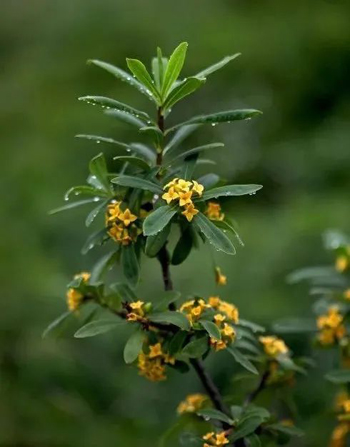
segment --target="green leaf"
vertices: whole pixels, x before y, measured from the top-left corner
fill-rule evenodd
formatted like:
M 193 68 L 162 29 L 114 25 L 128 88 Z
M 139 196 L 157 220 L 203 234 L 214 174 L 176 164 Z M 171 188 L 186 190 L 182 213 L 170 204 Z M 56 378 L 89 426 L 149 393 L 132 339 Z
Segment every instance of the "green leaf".
M 239 322 L 239 324 L 244 327 L 246 327 L 252 330 L 252 332 L 257 333 L 265 332 L 265 328 L 262 326 L 247 320 L 241 319 L 240 317 Z
M 196 153 L 195 154 L 187 156 L 182 162 L 181 167 L 180 176 L 182 179 L 189 180 L 193 177 L 193 173 L 195 169 L 198 159 L 199 155 L 200 154 Z
M 294 272 L 287 276 L 288 283 L 293 284 L 297 283 L 304 280 L 316 280 L 324 278 L 333 278 L 334 276 L 338 276 L 333 267 L 316 266 L 318 267 L 311 267 L 300 269 Z
M 174 249 L 171 260 L 172 265 L 178 265 L 185 261 L 190 253 L 192 249 L 193 243 L 193 234 L 192 230 L 189 225 L 183 232 L 180 237 Z
M 237 349 L 233 347 L 228 347 L 227 349 L 229 353 L 233 356 L 236 362 L 238 363 L 247 370 L 253 373 L 254 374 L 259 374 L 258 371 L 254 365 L 247 359 L 245 355 L 244 355 Z
M 184 330 L 188 330 L 190 329 L 190 325 L 188 320 L 185 315 L 179 312 L 175 311 L 165 311 L 167 312 L 156 313 L 152 315 L 149 316 L 149 319 L 154 322 L 170 324 L 174 325 Z
M 266 427 L 267 430 L 271 430 L 277 432 L 293 437 L 300 437 L 304 436 L 304 432 L 300 429 L 296 427 L 292 426 L 289 426 L 281 424 L 275 423 L 277 424 L 272 424 Z
M 200 212 L 194 217 L 193 221 L 199 229 L 209 241 L 218 251 L 222 251 L 226 253 L 231 255 L 235 254 L 235 249 L 232 243 L 229 238 L 208 219 L 204 214 Z
M 98 215 L 100 212 L 104 211 L 108 203 L 108 200 L 105 200 L 97 205 L 94 209 L 91 210 L 86 219 L 85 224 L 88 228 L 89 227 Z
M 136 255 L 134 245 L 130 244 L 122 247 L 122 259 L 123 271 L 126 278 L 132 285 L 136 285 L 138 283 L 140 270 L 139 263 Z
M 143 127 L 139 130 L 140 132 L 149 136 L 153 143 L 155 147 L 159 149 L 162 148 L 164 139 L 164 135 L 163 134 L 158 127 L 154 126 L 150 126 L 146 127 Z
M 96 197 L 96 196 L 105 197 L 107 196 L 106 192 L 96 188 L 92 186 L 84 185 L 80 186 L 75 186 L 69 189 L 65 194 L 64 198 L 66 201 L 70 199 L 70 197 L 73 193 L 74 196 L 82 195 L 86 195 Z
M 206 336 L 199 338 L 192 341 L 185 345 L 181 352 L 181 354 L 192 358 L 199 358 L 203 356 L 208 349 L 209 345 L 207 336 Z
M 208 320 L 203 319 L 199 321 L 202 327 L 206 330 L 210 337 L 219 340 L 221 340 L 221 334 L 219 329 L 216 324 Z
M 135 127 L 139 129 L 140 128 L 144 127 L 145 122 L 128 113 L 121 111 L 113 109 L 109 110 L 105 110 L 104 113 L 108 116 L 110 116 L 124 123 L 126 123 Z
M 162 87 L 162 97 L 166 98 L 167 94 L 179 76 L 183 66 L 185 59 L 188 45 L 186 42 L 182 42 L 174 51 L 170 57 L 165 71 L 163 84 Z
M 61 315 L 48 325 L 48 327 L 43 331 L 42 338 L 46 338 L 47 336 L 51 335 L 60 329 L 65 322 L 66 322 L 67 318 L 72 316 L 72 314 L 69 310 Z
M 61 207 L 50 210 L 48 214 L 52 215 L 62 211 L 64 211 L 87 204 L 89 204 L 97 202 L 99 200 L 95 200 L 95 198 L 91 198 L 93 199 L 87 199 L 74 202 L 72 202 Z
M 142 62 L 136 59 L 131 59 L 127 58 L 127 65 L 130 70 L 135 76 L 146 88 L 146 93 L 151 96 L 155 99 L 158 104 L 160 100 L 160 96 L 158 91 L 153 83 L 152 79 L 145 66 Z
M 181 351 L 183 345 L 185 341 L 188 336 L 188 332 L 186 331 L 178 331 L 171 339 L 169 345 L 169 353 L 170 355 L 174 355 Z
M 234 421 L 230 418 L 224 413 L 218 410 L 214 409 L 202 409 L 197 412 L 197 415 L 202 416 L 205 420 L 212 419 L 221 421 L 226 423 L 230 425 L 233 425 Z
M 160 231 L 156 234 L 151 236 L 148 236 L 146 242 L 145 251 L 146 255 L 150 257 L 154 257 L 158 254 L 159 250 L 163 247 L 167 240 L 170 232 L 171 226 L 171 224 L 168 224 Z
M 96 60 L 89 60 L 88 63 L 91 64 L 95 65 L 105 70 L 113 75 L 119 79 L 127 83 L 135 88 L 145 95 L 149 98 L 149 96 L 144 87 L 144 86 L 128 73 L 121 69 L 111 64 L 102 61 Z
M 140 158 L 133 156 L 117 156 L 113 158 L 113 160 L 122 162 L 123 163 L 127 162 L 145 171 L 149 171 L 150 169 L 150 167 L 147 162 Z
M 197 435 L 194 434 L 190 432 L 182 432 L 179 438 L 180 446 L 183 447 L 203 447 L 203 439 Z
M 126 321 L 117 321 L 109 319 L 109 320 L 105 319 L 97 320 L 89 322 L 78 330 L 74 335 L 75 338 L 82 338 L 91 337 L 108 332 L 117 328 L 126 323 Z
M 116 259 L 117 254 L 116 251 L 113 251 L 108 253 L 102 257 L 96 262 L 91 271 L 90 283 L 94 283 L 100 281 L 103 276 L 112 266 Z
M 230 110 L 211 114 L 205 115 L 196 116 L 184 122 L 178 124 L 169 129 L 168 129 L 166 133 L 169 133 L 183 126 L 191 124 L 212 124 L 225 123 L 223 122 L 229 123 L 233 121 L 242 120 L 248 120 L 258 115 L 262 115 L 262 112 L 254 109 L 243 109 L 239 110 Z
M 174 150 L 191 134 L 197 129 L 201 126 L 198 124 L 194 124 L 192 125 L 184 126 L 178 129 L 178 130 L 174 135 L 167 145 L 165 147 L 163 153 L 164 156 L 169 154 Z
M 136 301 L 137 297 L 135 293 L 131 287 L 127 284 L 123 283 L 115 283 L 111 285 L 112 289 L 117 291 L 117 293 L 121 296 L 122 300 L 127 301 Z
M 303 318 L 297 317 L 299 318 L 287 318 L 279 320 L 273 323 L 272 327 L 274 332 L 286 334 L 295 333 L 312 333 L 318 331 L 317 326 L 315 320 L 311 318 Z
M 350 383 L 350 370 L 333 370 L 325 375 L 325 378 L 329 381 L 336 384 L 343 384 Z
M 203 145 L 201 146 L 186 150 L 181 153 L 177 154 L 174 158 L 172 158 L 166 162 L 166 165 L 173 164 L 178 161 L 184 158 L 189 157 L 193 155 L 198 154 L 201 152 L 212 149 L 221 147 L 225 147 L 223 143 L 211 143 L 209 144 Z
M 261 418 L 257 416 L 246 416 L 248 417 L 243 417 L 236 426 L 232 436 L 230 436 L 230 441 L 235 441 L 242 438 L 247 436 L 253 433 L 261 424 L 263 422 Z
M 154 304 L 153 308 L 155 311 L 158 310 L 167 310 L 168 306 L 172 303 L 176 301 L 181 297 L 181 293 L 178 291 L 170 290 L 172 291 L 166 291 L 164 292 L 160 295 L 157 294 L 157 300 Z
M 248 447 L 260 447 L 262 446 L 259 436 L 255 434 L 252 434 L 245 438 L 244 437 L 245 445 Z
M 98 245 L 102 245 L 108 238 L 107 232 L 106 228 L 102 228 L 104 229 L 98 230 L 90 235 L 87 239 L 82 248 L 81 252 L 84 254 L 88 253 L 91 249 Z
M 169 94 L 166 100 L 163 105 L 164 109 L 169 109 L 185 97 L 196 91 L 200 87 L 205 84 L 206 80 L 204 79 L 199 79 L 196 77 L 189 77 L 176 86 Z
M 94 141 L 99 144 L 100 142 L 107 143 L 117 145 L 126 149 L 129 147 L 128 144 L 115 140 L 112 138 L 94 135 L 86 134 L 79 134 L 74 136 L 76 137 L 74 138 L 84 139 L 91 140 L 89 141 Z
M 80 97 L 77 100 L 85 102 L 89 104 L 96 105 L 108 110 L 111 109 L 115 109 L 123 112 L 128 113 L 148 123 L 150 122 L 150 118 L 148 114 L 142 111 L 136 109 L 126 104 L 120 102 L 111 98 L 106 97 L 102 96 L 86 96 Z
M 105 158 L 103 153 L 100 153 L 91 160 L 89 164 L 89 168 L 91 175 L 94 175 L 104 187 L 106 191 L 110 191 L 110 186 L 108 178 L 108 174 L 106 162 Z
M 217 174 L 213 173 L 208 173 L 198 178 L 198 182 L 203 185 L 205 189 L 208 189 L 213 187 L 220 181 L 220 177 Z
M 145 236 L 150 236 L 155 235 L 159 232 L 170 222 L 172 218 L 176 213 L 176 209 L 173 209 L 166 205 L 164 205 L 151 212 L 144 221 L 143 226 L 143 232 Z
M 208 190 L 203 193 L 202 200 L 207 200 L 223 196 L 227 197 L 228 196 L 240 196 L 248 194 L 253 195 L 262 188 L 262 185 L 248 184 L 250 185 L 229 185 Z
M 133 333 L 127 341 L 125 346 L 124 349 L 124 359 L 127 364 L 134 362 L 137 358 L 142 348 L 144 340 L 144 335 L 142 331 L 141 330 L 137 330 L 137 331 Z
M 143 144 L 137 143 L 131 143 L 130 145 L 130 149 L 137 154 L 145 158 L 153 164 L 155 163 L 156 159 L 156 155 L 155 151 L 148 146 Z
M 119 175 L 119 176 L 112 179 L 112 183 L 127 187 L 136 188 L 152 192 L 156 194 L 160 194 L 163 192 L 160 186 L 148 180 L 141 178 L 133 176 L 123 175 Z
M 194 76 L 201 78 L 205 78 L 209 75 L 224 67 L 226 65 L 231 61 L 235 59 L 242 54 L 240 53 L 236 53 L 236 54 L 229 56 L 226 57 L 221 60 L 198 73 Z

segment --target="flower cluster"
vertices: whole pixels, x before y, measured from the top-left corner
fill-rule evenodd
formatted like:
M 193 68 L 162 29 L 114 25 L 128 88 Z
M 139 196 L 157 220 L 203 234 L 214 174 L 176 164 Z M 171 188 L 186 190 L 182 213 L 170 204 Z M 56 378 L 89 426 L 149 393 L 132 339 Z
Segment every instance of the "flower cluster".
M 343 338 L 346 332 L 345 327 L 343 323 L 343 315 L 339 311 L 338 306 L 333 306 L 328 309 L 327 314 L 319 316 L 317 320 L 317 325 L 320 330 L 318 337 L 318 341 L 323 345 L 331 345 Z
M 227 444 L 229 443 L 229 439 L 227 437 L 227 432 L 223 431 L 218 433 L 212 432 L 210 432 L 203 436 L 202 440 L 206 441 L 203 445 L 203 447 L 211 447 L 213 446 L 218 447 L 222 447 Z
M 209 298 L 208 302 L 210 307 L 226 315 L 229 320 L 236 324 L 238 323 L 239 319 L 239 314 L 238 310 L 236 306 L 232 304 L 222 300 L 217 296 L 214 296 Z
M 179 206 L 186 208 L 181 212 L 186 218 L 190 223 L 193 218 L 199 211 L 195 207 L 192 200 L 195 196 L 200 197 L 204 190 L 204 186 L 200 184 L 195 180 L 189 181 L 183 179 L 175 178 L 172 181 L 165 185 L 163 189 L 166 191 L 161 197 L 169 204 L 174 201 L 178 201 Z
M 74 288 L 69 288 L 67 291 L 66 298 L 67 306 L 70 311 L 75 311 L 79 308 L 82 303 L 84 299 L 84 295 L 78 290 Z M 82 279 L 83 283 L 87 283 L 89 281 L 91 274 L 88 272 L 82 272 L 80 273 L 75 275 L 73 279 Z
M 117 242 L 121 243 L 123 245 L 128 245 L 132 242 L 135 241 L 140 231 L 134 223 L 137 219 L 136 215 L 132 214 L 129 208 L 127 208 L 123 211 L 121 207 L 122 202 L 118 201 L 113 201 L 107 206 L 106 217 L 106 225 L 108 229 L 108 233 L 111 238 Z
M 149 353 L 140 352 L 138 358 L 138 362 L 139 374 L 149 380 L 154 382 L 161 381 L 166 379 L 166 364 L 175 365 L 175 359 L 167 353 L 163 352 L 161 343 L 157 343 L 149 346 Z
M 287 354 L 289 350 L 287 346 L 283 340 L 275 336 L 260 336 L 258 340 L 262 343 L 265 354 L 269 356 L 270 357 L 275 358 L 279 355 L 283 354 Z
M 194 413 L 201 409 L 206 402 L 207 402 L 208 398 L 206 395 L 199 393 L 195 393 L 197 394 L 192 394 L 187 396 L 184 401 L 180 402 L 177 409 L 177 413 L 179 414 L 190 413 Z
M 207 207 L 205 211 L 206 216 L 211 220 L 215 220 L 220 221 L 224 220 L 226 214 L 222 213 L 220 204 L 215 202 L 208 202 Z
M 211 307 L 210 305 L 206 303 L 203 299 L 194 299 L 186 302 L 182 304 L 181 308 L 180 306 L 180 311 L 186 314 L 186 316 L 191 324 L 192 325 L 199 320 L 205 311 L 207 309 Z
M 236 333 L 233 327 L 229 324 L 224 321 L 228 318 L 224 315 L 219 313 L 219 314 L 214 315 L 214 321 L 220 330 L 221 338 L 220 340 L 212 337 L 210 339 L 210 343 L 216 351 L 222 350 L 224 349 L 233 342 L 236 336 Z
M 128 308 L 128 312 L 125 318 L 129 321 L 138 321 L 142 320 L 145 315 L 146 309 L 145 310 L 146 304 L 142 301 L 139 300 L 135 302 L 128 303 L 127 308 Z

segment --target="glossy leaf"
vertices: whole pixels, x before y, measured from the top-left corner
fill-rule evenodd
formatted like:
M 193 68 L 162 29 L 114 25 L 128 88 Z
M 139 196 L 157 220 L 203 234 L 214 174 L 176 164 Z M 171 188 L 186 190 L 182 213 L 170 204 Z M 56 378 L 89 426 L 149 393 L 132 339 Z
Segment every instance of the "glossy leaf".
M 158 254 L 159 250 L 163 247 L 167 240 L 170 232 L 171 224 L 167 225 L 160 231 L 156 234 L 151 236 L 148 236 L 146 242 L 145 251 L 146 255 L 150 257 L 154 257 Z
M 112 183 L 122 186 L 140 189 L 152 192 L 157 194 L 161 194 L 163 192 L 162 191 L 161 187 L 154 183 L 148 180 L 134 176 L 123 175 L 119 175 L 119 176 L 112 179 Z
M 171 262 L 174 265 L 178 265 L 185 261 L 189 255 L 191 251 L 193 244 L 193 238 L 194 236 L 190 227 L 188 226 L 182 233 L 175 247 L 172 255 Z
M 162 310 L 167 310 L 170 304 L 175 302 L 181 297 L 181 293 L 178 291 L 170 290 L 172 291 L 166 291 L 161 294 L 157 294 L 157 299 L 155 303 L 154 304 L 153 308 L 155 311 Z
M 242 120 L 248 120 L 263 113 L 259 111 L 254 109 L 241 109 L 239 110 L 231 110 L 204 115 L 196 116 L 186 121 L 176 125 L 169 129 L 168 128 L 167 134 L 183 126 L 193 124 L 210 124 L 229 123 L 233 121 Z
M 141 133 L 145 134 L 150 137 L 153 143 L 156 148 L 161 148 L 163 145 L 164 136 L 163 134 L 158 127 L 154 126 L 150 126 L 146 127 L 143 127 L 139 129 Z
M 167 312 L 156 313 L 152 315 L 149 316 L 149 319 L 154 322 L 170 324 L 174 325 L 184 330 L 188 330 L 190 329 L 190 325 L 188 320 L 185 315 L 179 312 L 175 311 L 165 311 Z
M 176 163 L 176 162 L 181 160 L 181 159 L 189 157 L 207 150 L 214 149 L 221 147 L 225 147 L 223 143 L 211 143 L 204 145 L 200 146 L 190 149 L 184 151 L 180 153 L 175 155 L 174 158 L 170 158 L 170 160 L 165 164 L 171 164 Z
M 144 335 L 142 331 L 138 330 L 132 334 L 127 341 L 125 346 L 123 356 L 124 354 L 124 359 L 127 364 L 134 362 L 137 358 L 142 348 L 144 340 Z
M 198 178 L 198 182 L 203 185 L 205 189 L 212 188 L 220 181 L 220 178 L 217 174 L 213 173 L 208 173 Z
M 161 50 L 158 46 L 157 51 L 157 57 L 153 58 L 152 61 L 152 72 L 153 78 L 159 91 L 161 91 L 162 85 L 163 83 L 164 73 L 166 69 L 166 66 L 168 62 L 168 59 L 163 57 L 162 54 Z
M 204 192 L 201 199 L 206 200 L 223 196 L 227 197 L 232 196 L 252 195 L 262 188 L 262 185 L 249 184 L 251 185 L 228 185 L 211 189 Z
M 198 160 L 199 154 L 200 153 L 196 153 L 186 157 L 182 162 L 181 166 L 180 175 L 181 178 L 187 180 L 191 180 Z
M 150 122 L 150 118 L 148 114 L 142 111 L 136 109 L 126 104 L 120 102 L 114 99 L 102 96 L 85 96 L 78 98 L 79 100 L 93 105 L 97 105 L 105 109 L 115 109 L 132 115 L 146 122 Z
M 185 341 L 188 336 L 188 332 L 186 331 L 178 331 L 171 339 L 169 345 L 169 353 L 170 355 L 174 355 L 181 351 L 183 345 Z
M 91 175 L 94 175 L 104 187 L 106 191 L 110 191 L 110 186 L 108 178 L 108 174 L 106 162 L 105 158 L 103 153 L 100 153 L 91 160 L 89 164 L 89 168 Z
M 231 61 L 235 59 L 242 54 L 240 53 L 236 53 L 236 54 L 229 56 L 227 56 L 218 62 L 201 71 L 194 76 L 201 78 L 205 78 L 209 75 L 217 71 L 225 66 Z
M 169 142 L 165 147 L 163 153 L 164 156 L 169 154 L 174 150 L 190 135 L 197 129 L 200 127 L 200 124 L 191 124 L 193 125 L 184 126 L 178 129 L 175 133 L 172 138 Z
M 94 203 L 100 201 L 93 198 L 91 199 L 87 199 L 74 202 L 71 202 L 63 206 L 50 210 L 48 214 L 52 215 L 60 212 L 75 208 L 83 205 L 88 204 Z
M 143 224 L 143 232 L 145 236 L 150 236 L 155 235 L 161 231 L 171 220 L 176 213 L 176 209 L 171 208 L 166 205 L 164 205 L 151 212 L 146 218 Z
M 203 356 L 208 349 L 209 345 L 207 336 L 206 336 L 199 338 L 192 341 L 185 345 L 181 352 L 182 355 L 187 356 L 191 358 L 199 358 Z
M 146 91 L 144 87 L 144 86 L 128 73 L 121 69 L 111 64 L 98 60 L 89 60 L 88 63 L 95 65 L 105 70 L 113 75 L 119 79 L 127 83 L 135 88 L 139 91 L 144 94 L 149 98 L 149 96 Z
M 199 88 L 206 82 L 205 79 L 200 79 L 196 77 L 190 77 L 178 84 L 169 94 L 163 106 L 165 110 L 173 107 L 176 103 L 197 90 Z
M 88 227 L 89 227 L 98 215 L 100 213 L 105 210 L 106 205 L 107 207 L 108 201 L 109 200 L 105 200 L 97 205 L 88 215 L 85 221 L 85 225 Z
M 194 218 L 193 221 L 195 224 L 208 240 L 218 251 L 222 251 L 226 253 L 231 255 L 235 254 L 235 249 L 232 243 L 229 238 L 208 219 L 203 213 L 199 212 Z
M 221 334 L 219 329 L 217 325 L 211 321 L 203 319 L 199 321 L 202 327 L 206 330 L 210 337 L 215 339 L 217 340 L 221 340 Z
M 336 384 L 345 384 L 350 383 L 350 370 L 333 370 L 325 375 L 325 378 L 329 381 Z
M 124 163 L 127 162 L 145 171 L 147 171 L 151 168 L 150 167 L 147 162 L 140 158 L 132 156 L 117 156 L 113 158 L 116 162 L 117 161 Z
M 92 337 L 101 334 L 106 333 L 119 327 L 122 325 L 126 324 L 126 321 L 117 321 L 109 319 L 100 319 L 102 320 L 97 320 L 89 322 L 78 330 L 74 335 L 75 338 L 81 338 Z
M 239 363 L 242 367 L 251 372 L 254 374 L 258 374 L 258 371 L 254 365 L 248 360 L 244 354 L 243 354 L 237 349 L 231 346 L 227 348 L 228 352 L 232 355 L 237 363 Z
M 104 241 L 108 239 L 106 228 L 97 231 L 93 233 L 88 237 L 81 250 L 82 254 L 85 254 L 93 248 L 98 245 L 102 245 Z
M 97 261 L 93 267 L 91 271 L 90 283 L 94 283 L 100 281 L 101 279 L 104 275 L 112 266 L 116 259 L 116 255 L 117 255 L 116 251 L 112 251 L 112 252 L 106 254 Z
M 263 422 L 261 418 L 253 415 L 254 416 L 250 416 L 244 417 L 240 420 L 236 426 L 232 436 L 230 436 L 230 440 L 234 442 L 235 441 L 239 439 L 243 438 L 253 433 L 262 423 Z
M 139 262 L 136 255 L 134 245 L 130 244 L 122 247 L 122 259 L 123 271 L 126 278 L 130 284 L 135 285 L 138 283 L 140 271 Z
M 108 194 L 104 191 L 95 187 L 87 185 L 84 185 L 80 186 L 75 186 L 69 189 L 65 194 L 64 198 L 66 201 L 70 199 L 72 195 L 74 196 L 85 195 L 95 197 L 106 197 Z
M 185 59 L 188 45 L 186 42 L 182 42 L 174 51 L 170 57 L 165 71 L 163 84 L 162 87 L 162 97 L 166 98 L 167 94 L 179 76 L 183 66 Z
M 84 139 L 95 142 L 98 144 L 102 142 L 103 143 L 114 144 L 126 149 L 129 147 L 128 144 L 112 139 L 114 138 L 100 136 L 96 135 L 86 134 L 78 134 L 74 136 L 76 137 L 74 138 Z
M 130 70 L 140 82 L 144 85 L 146 89 L 146 93 L 153 97 L 157 102 L 160 100 L 160 96 L 154 84 L 152 79 L 145 66 L 142 62 L 136 59 L 131 59 L 127 58 L 127 65 Z
M 214 409 L 209 408 L 207 409 L 202 409 L 198 411 L 197 410 L 197 415 L 202 416 L 205 420 L 212 419 L 221 421 L 226 423 L 230 425 L 233 425 L 234 421 L 221 411 Z
M 62 325 L 66 323 L 67 318 L 72 317 L 72 314 L 69 310 L 61 315 L 49 324 L 47 328 L 43 331 L 42 338 L 45 338 L 52 334 L 56 331 L 59 330 Z
M 135 127 L 139 129 L 140 128 L 144 127 L 145 124 L 146 123 L 133 115 L 124 112 L 119 110 L 112 109 L 110 110 L 105 110 L 104 113 L 108 116 L 110 116 L 115 119 L 124 123 L 126 123 Z

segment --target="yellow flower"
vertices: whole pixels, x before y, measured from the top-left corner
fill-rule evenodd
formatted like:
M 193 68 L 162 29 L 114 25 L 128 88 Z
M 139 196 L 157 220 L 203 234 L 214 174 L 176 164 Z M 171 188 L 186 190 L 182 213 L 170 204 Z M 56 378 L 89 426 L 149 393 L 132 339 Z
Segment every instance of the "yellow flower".
M 217 220 L 221 221 L 223 220 L 225 216 L 224 213 L 221 212 L 221 208 L 220 204 L 213 202 L 208 202 L 206 211 L 205 212 L 209 219 L 213 220 Z
M 191 205 L 192 203 L 191 197 L 192 195 L 192 191 L 186 191 L 184 192 L 179 192 L 179 204 L 180 206 Z
M 224 349 L 234 341 L 236 336 L 236 333 L 233 327 L 228 324 L 224 322 L 222 327 L 220 331 L 221 335 L 221 340 L 216 339 L 212 337 L 210 339 L 210 343 L 216 351 L 219 351 Z M 214 318 L 216 323 L 220 328 L 219 321 L 217 318 L 215 320 L 216 315 Z M 221 322 L 222 323 L 223 319 Z
M 345 413 L 349 414 L 350 412 L 350 399 L 348 399 L 344 401 L 342 405 Z
M 67 305 L 68 309 L 73 312 L 74 311 L 75 311 L 79 308 L 83 301 L 83 294 L 75 289 L 71 288 L 69 288 L 66 295 Z
M 317 320 L 317 327 L 321 330 L 318 336 L 319 342 L 324 345 L 331 345 L 345 336 L 346 329 L 343 323 L 343 316 L 339 312 L 338 306 L 333 306 L 328 309 L 327 314 L 319 316 Z
M 137 216 L 132 214 L 130 210 L 127 208 L 125 211 L 119 214 L 118 219 L 122 221 L 125 226 L 127 227 L 133 222 L 136 220 L 137 220 Z
M 204 190 L 204 186 L 203 185 L 198 183 L 197 181 L 193 180 L 192 182 L 193 184 L 192 191 L 196 192 L 199 196 L 201 196 Z
M 156 343 L 158 344 L 152 345 L 150 347 L 149 358 L 153 358 L 158 357 L 163 355 L 161 343 Z
M 347 289 L 344 293 L 344 297 L 346 300 L 350 300 L 350 289 Z
M 129 307 L 132 311 L 127 314 L 126 319 L 129 321 L 137 321 L 141 320 L 144 316 L 145 315 L 144 308 L 144 304 L 146 304 L 142 301 L 138 300 L 138 301 L 130 303 Z
M 192 184 L 192 182 L 191 181 L 187 181 L 183 179 L 179 179 L 175 187 L 178 191 L 187 192 L 188 192 L 190 187 Z
M 121 211 L 120 210 L 120 206 L 122 202 L 118 201 L 110 203 L 107 207 L 106 220 L 107 223 L 110 222 L 116 221 Z
M 221 314 L 217 314 L 215 315 L 214 316 L 214 321 L 219 327 L 223 323 L 226 318 L 227 317 Z
M 288 348 L 283 340 L 280 339 L 275 336 L 261 336 L 260 338 L 259 336 L 259 341 L 263 344 L 264 350 L 267 355 L 271 357 L 276 357 L 280 354 L 284 354 L 288 353 Z
M 223 431 L 221 432 L 216 434 L 213 432 L 208 433 L 201 438 L 204 440 L 209 442 L 204 443 L 203 447 L 211 447 L 213 446 L 218 447 L 222 447 L 225 445 L 229 443 L 229 439 L 227 437 L 227 432 Z
M 199 319 L 203 313 L 206 308 L 211 307 L 207 304 L 206 304 L 204 300 L 200 299 L 201 300 L 191 300 L 184 303 L 182 305 L 180 308 L 180 311 L 185 313 L 188 319 L 191 324 Z
M 178 178 L 175 178 L 163 187 L 163 190 L 176 186 L 178 181 Z
M 336 270 L 340 272 L 344 272 L 348 267 L 349 265 L 349 261 L 347 256 L 343 255 L 337 257 L 335 266 Z
M 141 352 L 138 357 L 138 362 L 139 374 L 144 377 L 151 381 L 161 381 L 166 379 L 165 368 L 164 364 L 162 364 L 162 360 L 160 357 L 152 358 L 152 359 L 147 355 L 145 353 Z
M 217 296 L 212 296 L 214 297 L 209 297 L 208 301 L 210 306 L 214 309 L 218 310 L 226 315 L 229 319 L 235 323 L 238 323 L 239 319 L 239 313 L 237 307 L 232 304 L 222 300 Z
M 184 401 L 180 402 L 177 409 L 178 414 L 190 413 L 194 413 L 201 409 L 202 408 L 204 403 L 208 400 L 207 396 L 199 393 L 195 393 L 197 394 L 192 394 L 187 396 Z
M 189 222 L 191 222 L 194 216 L 199 212 L 194 206 L 191 202 L 188 206 L 187 204 L 185 211 L 182 212 L 182 213 L 186 218 Z
M 215 280 L 217 285 L 226 285 L 227 283 L 227 277 L 221 273 L 221 269 L 219 267 L 215 267 Z
M 83 272 L 79 273 L 75 275 L 74 274 L 74 279 L 78 279 L 82 278 L 83 282 L 88 282 L 91 276 L 91 273 L 89 272 Z
M 209 300 L 208 301 L 210 306 L 214 308 L 218 308 L 221 302 L 220 298 L 217 296 L 212 296 L 214 297 L 209 297 Z
M 177 199 L 178 197 L 179 199 L 179 194 L 175 191 L 174 187 L 170 187 L 168 191 L 169 192 L 164 193 L 162 196 L 163 199 L 166 200 L 167 204 L 168 204 L 172 201 Z

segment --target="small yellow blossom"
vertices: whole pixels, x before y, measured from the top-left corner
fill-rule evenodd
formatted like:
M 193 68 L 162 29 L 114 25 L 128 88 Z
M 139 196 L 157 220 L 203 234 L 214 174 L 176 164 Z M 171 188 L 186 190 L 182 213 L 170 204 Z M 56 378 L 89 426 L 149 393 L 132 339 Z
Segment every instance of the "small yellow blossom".
M 180 206 L 191 205 L 192 203 L 191 196 L 192 198 L 192 191 L 186 191 L 184 192 L 179 192 L 179 204 Z
M 343 295 L 346 300 L 350 300 L 350 289 L 347 289 L 344 293 L 344 295 Z
M 128 305 L 131 311 L 127 314 L 126 319 L 129 321 L 137 321 L 141 320 L 144 316 L 145 315 L 144 306 L 145 302 L 139 300 L 135 302 L 133 302 Z
M 121 211 L 120 208 L 121 202 L 119 201 L 114 201 L 107 206 L 106 221 L 107 223 L 116 221 Z
M 154 358 L 163 355 L 161 343 L 157 343 L 157 344 L 150 346 L 150 350 L 149 355 L 150 358 Z
M 339 310 L 337 306 L 333 306 L 328 309 L 327 314 L 319 316 L 317 320 L 317 325 L 320 330 L 318 337 L 319 342 L 323 345 L 331 345 L 345 336 L 346 331 L 345 327 L 343 323 L 343 317 Z
M 131 212 L 128 207 L 125 211 L 120 213 L 118 217 L 119 220 L 123 222 L 123 224 L 127 227 L 133 222 L 137 220 L 137 216 L 131 213 Z
M 180 311 L 185 313 L 188 319 L 191 324 L 199 320 L 206 308 L 211 307 L 207 304 L 206 304 L 204 300 L 200 299 L 201 300 L 191 300 L 186 302 L 180 307 Z
M 221 273 L 221 269 L 219 267 L 215 267 L 215 280 L 217 285 L 226 285 L 227 283 L 227 277 Z
M 192 394 L 187 396 L 184 401 L 180 402 L 177 409 L 177 413 L 179 414 L 190 413 L 194 413 L 201 409 L 203 405 L 208 399 L 206 395 L 198 393 L 194 394 Z
M 186 218 L 189 222 L 191 222 L 193 218 L 199 211 L 195 208 L 193 204 L 192 203 L 188 205 L 187 204 L 185 211 L 182 212 L 182 213 Z
M 91 273 L 89 272 L 83 272 L 79 273 L 75 275 L 74 274 L 74 279 L 78 279 L 82 278 L 83 282 L 88 282 L 91 276 Z
M 172 187 L 176 186 L 178 181 L 178 178 L 175 178 L 163 187 L 164 190 Z
M 275 336 L 260 336 L 259 340 L 263 345 L 264 350 L 267 355 L 271 357 L 276 357 L 281 354 L 287 354 L 289 350 L 285 343 L 282 339 L 280 339 Z
M 179 198 L 179 194 L 176 192 L 174 187 L 170 187 L 168 191 L 162 195 L 162 197 L 165 201 L 166 199 L 167 204 L 168 204 L 172 203 L 170 202 Z
M 75 311 L 79 308 L 82 303 L 84 298 L 83 294 L 79 291 L 73 288 L 69 288 L 67 291 L 66 298 L 67 306 L 70 311 Z M 92 275 L 88 272 L 82 272 L 75 275 L 74 274 L 74 279 L 82 279 L 83 283 L 87 283 Z
M 214 220 L 218 220 L 220 221 L 224 220 L 225 214 L 221 212 L 221 208 L 220 204 L 213 202 L 208 202 L 206 211 L 205 212 L 205 213 L 209 219 Z
M 222 300 L 218 297 L 216 296 L 212 296 L 214 297 L 210 297 L 208 301 L 210 306 L 214 309 L 219 311 L 225 314 L 229 319 L 230 320 L 235 323 L 238 323 L 239 319 L 239 313 L 237 307 L 232 304 Z
M 152 359 L 147 355 L 145 353 L 141 352 L 138 357 L 138 362 L 139 374 L 144 377 L 151 381 L 161 381 L 166 379 L 165 366 L 162 362 L 162 358 L 158 357 Z
M 212 337 L 210 339 L 210 343 L 216 351 L 219 351 L 227 348 L 228 345 L 232 344 L 235 339 L 236 335 L 236 333 L 233 327 L 228 324 L 224 322 L 221 327 L 220 334 L 221 332 L 221 339 L 219 340 Z M 218 323 L 220 322 L 217 318 L 215 321 L 218 326 L 220 327 Z
M 185 179 L 179 179 L 177 182 L 176 187 L 178 191 L 187 192 L 188 192 L 190 187 L 192 184 L 192 182 L 184 180 Z
M 227 317 L 221 314 L 216 314 L 215 316 L 214 314 L 214 319 L 215 323 L 219 326 L 223 323 L 226 318 Z
M 340 272 L 344 272 L 349 266 L 349 260 L 347 256 L 343 255 L 337 257 L 335 266 L 336 270 Z
M 213 432 L 208 433 L 201 438 L 205 441 L 208 441 L 203 444 L 203 447 L 211 447 L 213 446 L 218 447 L 222 447 L 227 444 L 229 443 L 229 439 L 227 437 L 227 432 L 223 431 L 221 432 L 216 434 Z
M 204 190 L 204 186 L 196 181 L 194 179 L 192 182 L 193 184 L 192 191 L 196 192 L 199 196 L 202 196 Z

